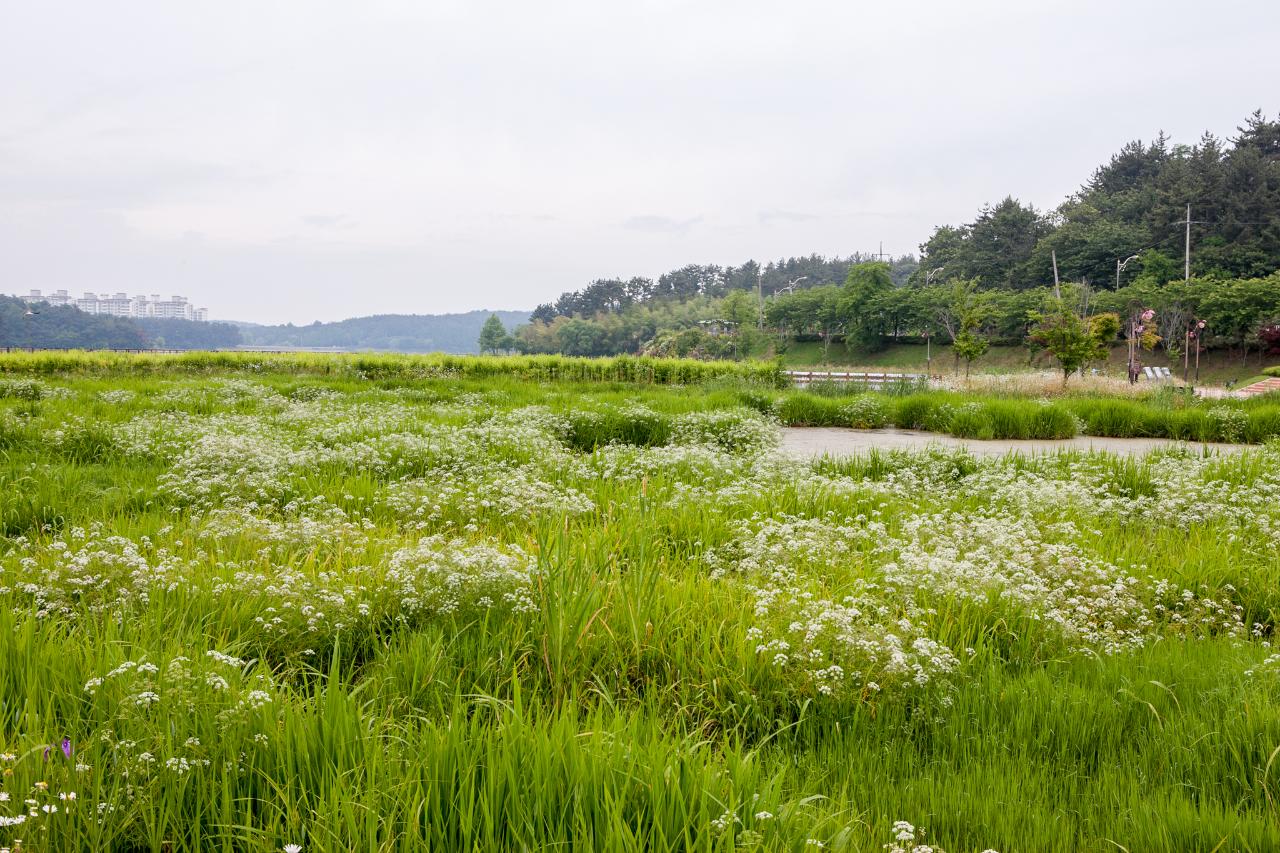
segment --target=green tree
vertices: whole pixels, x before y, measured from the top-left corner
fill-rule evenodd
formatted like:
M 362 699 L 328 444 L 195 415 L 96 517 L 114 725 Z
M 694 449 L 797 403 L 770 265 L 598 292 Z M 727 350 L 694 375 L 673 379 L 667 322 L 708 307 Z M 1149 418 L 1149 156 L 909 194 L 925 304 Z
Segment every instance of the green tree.
M 1105 358 L 1109 353 L 1109 346 L 1119 332 L 1121 324 L 1118 315 L 1108 312 L 1085 317 L 1069 306 L 1065 299 L 1056 296 L 1049 299 L 1044 310 L 1031 313 L 1031 319 L 1035 324 L 1029 336 L 1029 343 L 1048 352 L 1058 361 L 1063 373 L 1063 386 L 1067 384 L 1071 374 L 1091 362 Z
M 953 343 L 953 351 L 958 359 L 965 359 L 965 379 L 969 379 L 972 362 L 985 354 L 989 347 L 989 341 L 975 332 L 977 331 L 967 327 L 962 330 Z
M 496 354 L 501 351 L 509 348 L 510 337 L 500 318 L 495 314 L 491 314 L 482 327 L 479 338 L 479 348 L 481 353 Z
M 720 309 L 724 319 L 729 320 L 738 330 L 745 330 L 756 326 L 760 316 L 758 308 L 753 298 L 743 291 L 733 291 L 722 300 Z
M 879 299 L 894 289 L 889 264 L 881 262 L 855 264 L 849 269 L 838 304 L 834 306 L 839 324 L 844 327 L 846 347 L 855 352 L 872 352 L 883 345 L 884 306 Z M 835 325 L 833 321 L 823 325 Z M 826 308 L 825 302 L 820 308 Z

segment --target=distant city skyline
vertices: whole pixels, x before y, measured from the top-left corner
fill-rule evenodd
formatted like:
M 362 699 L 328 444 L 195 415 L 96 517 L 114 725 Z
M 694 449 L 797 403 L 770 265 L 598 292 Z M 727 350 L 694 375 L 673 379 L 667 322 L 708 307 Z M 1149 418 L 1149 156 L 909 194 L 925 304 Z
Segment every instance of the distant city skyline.
M 81 297 L 75 297 L 66 289 L 59 289 L 46 293 L 41 289 L 33 288 L 24 294 L 14 294 L 29 304 L 47 304 L 53 306 L 71 306 L 89 314 L 136 318 L 181 319 L 204 322 L 209 320 L 208 309 L 196 308 L 186 296 L 172 295 L 167 299 L 162 299 L 159 294 L 129 296 L 124 292 L 101 294 L 91 291 L 83 291 Z
M 295 324 L 383 313 L 439 313 L 534 306 L 602 277 L 655 276 L 688 263 L 733 264 L 812 254 L 913 253 L 937 225 L 971 222 L 982 205 L 1013 195 L 1044 210 L 1059 204 L 1128 141 L 1166 131 L 1173 143 L 1194 143 L 1206 129 L 1225 138 L 1256 108 L 1275 114 L 1280 4 L 1224 0 L 1211 10 L 1179 0 L 1159 5 L 1089 0 L 855 3 L 641 0 L 633 4 L 486 4 L 381 0 L 343 5 L 235 0 L 208 6 L 141 0 L 131 4 L 9 3 L 0 43 L 0 287 L 104 292 L 178 290 L 219 318 Z

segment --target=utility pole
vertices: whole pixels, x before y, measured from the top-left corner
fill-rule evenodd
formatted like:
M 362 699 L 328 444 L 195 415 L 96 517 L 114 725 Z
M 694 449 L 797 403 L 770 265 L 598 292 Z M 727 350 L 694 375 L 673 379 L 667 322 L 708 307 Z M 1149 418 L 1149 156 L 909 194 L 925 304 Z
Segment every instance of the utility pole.
M 1186 210 L 1185 252 L 1185 265 L 1184 276 L 1186 281 L 1189 281 L 1190 273 L 1190 244 L 1191 222 L 1191 205 L 1188 204 Z
M 1056 298 L 1060 300 L 1061 298 L 1058 268 L 1056 260 L 1056 250 L 1052 250 L 1051 253 L 1055 285 L 1055 292 Z
M 1189 282 L 1190 276 L 1190 257 L 1191 235 L 1191 225 L 1196 224 L 1208 224 L 1207 221 L 1195 221 L 1191 219 L 1191 205 L 1187 203 L 1186 210 L 1186 220 L 1174 224 L 1185 224 L 1184 276 L 1184 280 Z
M 758 310 L 758 330 L 763 330 L 764 312 L 764 304 L 762 290 L 763 265 L 758 265 L 757 270 L 757 288 Z

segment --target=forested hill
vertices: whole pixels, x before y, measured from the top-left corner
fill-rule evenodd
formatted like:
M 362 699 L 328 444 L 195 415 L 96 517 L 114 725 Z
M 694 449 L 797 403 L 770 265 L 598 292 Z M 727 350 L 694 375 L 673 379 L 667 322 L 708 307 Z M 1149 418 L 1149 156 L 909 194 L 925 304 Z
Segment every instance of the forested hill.
M 1191 213 L 1191 278 L 1262 278 L 1280 269 L 1280 123 L 1255 112 L 1228 142 L 1206 133 L 1193 145 L 1173 144 L 1161 132 L 1150 142 L 1134 141 L 1127 144 L 1053 211 L 1039 211 L 1010 197 L 982 208 L 970 224 L 939 227 L 922 246 L 921 274 L 940 269 L 944 278 L 979 279 L 983 287 L 1022 290 L 1052 282 L 1054 254 L 1062 280 L 1083 281 L 1100 288 L 1117 287 L 1117 262 L 1154 249 L 1172 262 L 1178 278 L 1184 276 L 1188 205 Z M 1135 264 L 1120 272 L 1121 287 L 1139 273 Z
M 263 326 L 244 323 L 239 325 L 245 346 L 337 347 L 342 349 L 416 352 L 476 353 L 482 325 L 491 314 L 496 314 L 508 328 L 527 322 L 530 316 L 528 311 L 480 311 L 453 314 L 425 315 L 390 314 L 362 317 L 327 323 L 317 322 L 306 326 L 285 325 Z
M 556 317 L 590 317 L 602 313 L 617 313 L 632 306 L 685 301 L 699 297 L 720 298 L 736 291 L 755 292 L 757 287 L 764 296 L 845 280 L 852 266 L 880 259 L 878 254 L 856 252 L 848 257 L 825 257 L 817 254 L 782 259 L 761 265 L 753 260 L 726 267 L 714 264 L 690 264 L 663 274 L 656 280 L 641 277 L 597 279 L 580 290 L 563 293 L 555 302 L 539 305 L 530 316 L 535 321 L 549 323 Z M 919 265 L 913 255 L 888 259 L 890 277 L 895 285 L 902 285 L 914 274 Z
M 236 347 L 241 341 L 240 333 L 235 327 L 225 323 L 198 322 L 180 319 L 138 319 L 89 314 L 73 306 L 51 306 L 46 303 L 31 305 L 16 297 L 0 296 L 0 347 L 66 348 L 71 349 L 215 349 Z
M 1280 122 L 1256 112 L 1226 141 L 1207 133 L 1193 144 L 1174 144 L 1160 132 L 1151 142 L 1131 141 L 1085 179 L 1080 189 L 1052 210 L 1039 210 L 1013 197 L 981 207 L 971 223 L 939 226 L 920 247 L 920 258 L 909 255 L 885 261 L 879 253 L 842 258 L 796 257 L 761 267 L 752 261 L 738 266 L 690 265 L 652 279 L 599 279 L 536 308 L 529 324 L 515 331 L 515 345 L 521 352 L 608 355 L 626 352 L 730 358 L 773 350 L 805 335 L 866 352 L 909 337 L 960 333 L 956 311 L 965 314 L 969 337 L 1016 342 L 1026 338 L 1030 316 L 1066 289 L 1079 296 L 1083 312 L 1102 305 L 1123 316 L 1136 304 L 1156 312 L 1162 346 L 1171 350 L 1194 341 L 1244 354 L 1275 348 L 1280 328 Z

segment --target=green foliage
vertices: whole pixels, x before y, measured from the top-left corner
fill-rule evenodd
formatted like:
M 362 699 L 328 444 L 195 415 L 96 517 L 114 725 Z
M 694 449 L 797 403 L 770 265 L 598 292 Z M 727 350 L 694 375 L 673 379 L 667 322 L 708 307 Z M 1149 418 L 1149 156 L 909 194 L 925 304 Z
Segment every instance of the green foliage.
M 150 347 L 161 349 L 203 350 L 234 348 L 245 342 L 239 327 L 228 323 L 197 321 L 173 318 L 140 318 L 135 320 L 145 335 Z
M 0 347 L 21 347 L 41 349 L 211 349 L 235 347 L 243 341 L 236 326 L 224 323 L 199 322 L 181 319 L 129 318 L 87 314 L 72 306 L 51 306 L 44 302 L 30 306 L 16 297 L 0 296 Z
M 972 224 L 939 227 L 922 246 L 921 268 L 926 271 L 945 266 L 947 277 L 981 277 L 988 287 L 1019 289 L 1037 287 L 1053 280 L 1052 258 L 1055 253 L 1061 277 L 1105 288 L 1116 287 L 1117 261 L 1143 251 L 1140 278 L 1159 286 L 1183 277 L 1184 220 L 1188 202 L 1199 225 L 1193 226 L 1192 276 L 1255 279 L 1280 269 L 1280 236 L 1273 224 L 1280 207 L 1280 157 L 1276 157 L 1273 141 L 1280 132 L 1280 123 L 1254 112 L 1229 146 L 1207 133 L 1194 145 L 1171 145 L 1162 134 L 1150 143 L 1129 142 L 1049 217 L 1008 198 L 994 207 L 984 207 Z M 1133 280 L 1136 268 L 1126 271 L 1120 284 Z
M 478 341 L 478 347 L 481 354 L 497 355 L 499 352 L 511 349 L 513 341 L 503 324 L 501 319 L 495 314 L 491 314 L 481 329 Z
M 729 376 L 762 386 L 779 387 L 785 382 L 779 367 L 771 363 L 742 364 L 624 356 L 606 359 L 571 358 L 559 356 L 523 356 L 493 357 L 441 355 L 357 355 L 288 353 L 274 354 L 221 352 L 215 353 L 152 354 L 19 352 L 0 355 L 0 375 L 206 375 L 216 373 L 260 374 L 266 372 L 296 376 L 346 377 L 351 379 L 408 382 L 447 377 L 479 379 L 499 377 L 536 381 L 613 382 L 652 384 L 694 384 Z
M 1059 296 L 1047 301 L 1046 309 L 1030 314 L 1034 325 L 1028 339 L 1032 344 L 1045 350 L 1057 360 L 1063 373 L 1063 385 L 1067 383 L 1071 374 L 1088 364 L 1107 357 L 1110 345 L 1120 330 L 1120 318 L 1113 313 L 1096 314 L 1088 317 L 1083 316 L 1068 305 L 1066 300 Z
M 28 305 L 17 297 L 0 296 L 0 347 L 137 349 L 150 347 L 148 337 L 135 322 L 127 318 L 92 315 L 70 306 Z

